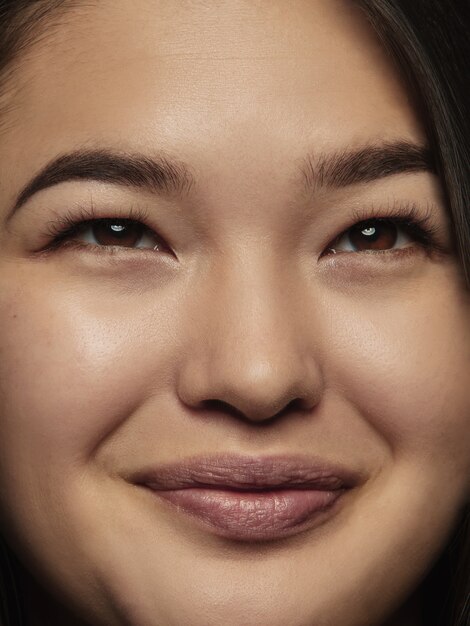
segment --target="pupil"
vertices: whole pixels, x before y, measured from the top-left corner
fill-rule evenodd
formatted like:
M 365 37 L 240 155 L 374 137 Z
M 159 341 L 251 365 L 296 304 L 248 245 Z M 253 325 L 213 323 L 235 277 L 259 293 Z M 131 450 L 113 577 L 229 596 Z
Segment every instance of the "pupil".
M 138 223 L 127 222 L 124 220 L 116 221 L 104 221 L 93 225 L 93 234 L 97 242 L 102 245 L 121 245 L 132 247 L 139 241 L 142 235 L 143 225 Z
M 396 243 L 398 237 L 397 228 L 393 222 L 389 221 L 380 221 L 376 221 L 359 224 L 352 228 L 350 232 L 350 240 L 354 247 L 360 251 L 369 249 L 376 250 L 386 250 L 392 248 Z

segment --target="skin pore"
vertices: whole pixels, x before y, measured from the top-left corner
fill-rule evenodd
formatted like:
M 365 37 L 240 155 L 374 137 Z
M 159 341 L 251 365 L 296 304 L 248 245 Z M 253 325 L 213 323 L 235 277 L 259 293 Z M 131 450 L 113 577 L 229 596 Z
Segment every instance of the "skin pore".
M 469 391 L 470 303 L 453 249 L 450 225 L 438 180 L 426 164 L 364 180 L 327 181 L 328 166 L 373 146 L 376 163 L 387 146 L 417 146 L 416 154 L 425 154 L 426 138 L 408 92 L 362 14 L 347 0 L 192 1 L 150 0 L 80 2 L 20 60 L 11 82 L 0 147 L 0 499 L 1 531 L 48 594 L 31 584 L 31 615 L 38 625 L 71 623 L 105 626 L 420 626 L 418 587 L 449 538 L 470 492 Z M 128 477 L 144 467 L 220 452 L 260 457 L 300 453 L 344 466 L 364 477 L 325 524 L 280 540 L 249 542 L 227 540 L 133 484 Z M 357 251 L 344 233 L 362 220 L 410 213 L 431 225 L 433 248 L 400 225 L 398 243 L 374 252 Z M 68 238 L 86 245 L 50 247 L 66 217 L 81 220 L 92 211 L 95 218 L 137 218 L 146 223 L 145 238 L 110 249 L 110 231 L 89 228 Z M 123 182 L 123 160 L 141 164 L 164 159 L 185 176 L 180 190 L 169 183 L 162 190 L 149 174 Z M 38 184 L 29 183 L 60 157 L 76 170 Z

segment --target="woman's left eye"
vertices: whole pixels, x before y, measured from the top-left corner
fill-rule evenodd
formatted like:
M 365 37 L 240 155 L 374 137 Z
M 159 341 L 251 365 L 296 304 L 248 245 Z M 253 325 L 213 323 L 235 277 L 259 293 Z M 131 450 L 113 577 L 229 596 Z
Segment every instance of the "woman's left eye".
M 376 218 L 360 222 L 342 233 L 332 242 L 328 245 L 326 254 L 345 252 L 382 252 L 401 248 L 417 239 L 417 235 L 410 234 L 404 226 L 391 219 Z

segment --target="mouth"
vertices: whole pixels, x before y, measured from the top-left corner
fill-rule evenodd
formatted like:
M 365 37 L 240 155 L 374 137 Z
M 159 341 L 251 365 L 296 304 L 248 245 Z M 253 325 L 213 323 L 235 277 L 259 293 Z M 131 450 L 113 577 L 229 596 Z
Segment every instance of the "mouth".
M 133 483 L 148 490 L 156 498 L 178 514 L 184 515 L 200 527 L 222 537 L 240 541 L 265 541 L 283 538 L 322 525 L 339 511 L 344 495 L 362 482 L 362 476 L 357 472 L 316 459 L 289 456 L 249 457 L 234 455 L 192 457 L 182 462 L 164 465 L 140 471 L 131 478 Z

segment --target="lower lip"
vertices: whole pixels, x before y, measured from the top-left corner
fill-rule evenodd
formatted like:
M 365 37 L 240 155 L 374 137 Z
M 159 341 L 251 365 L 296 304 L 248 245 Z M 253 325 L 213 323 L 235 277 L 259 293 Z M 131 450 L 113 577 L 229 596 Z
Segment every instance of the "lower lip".
M 172 504 L 177 510 L 193 516 L 218 535 L 231 539 L 245 541 L 259 541 L 283 538 L 323 524 L 337 508 L 335 504 L 341 499 L 344 489 L 328 491 L 308 489 L 289 489 L 262 491 L 241 491 L 207 488 L 186 488 L 178 490 L 154 491 L 157 496 Z

